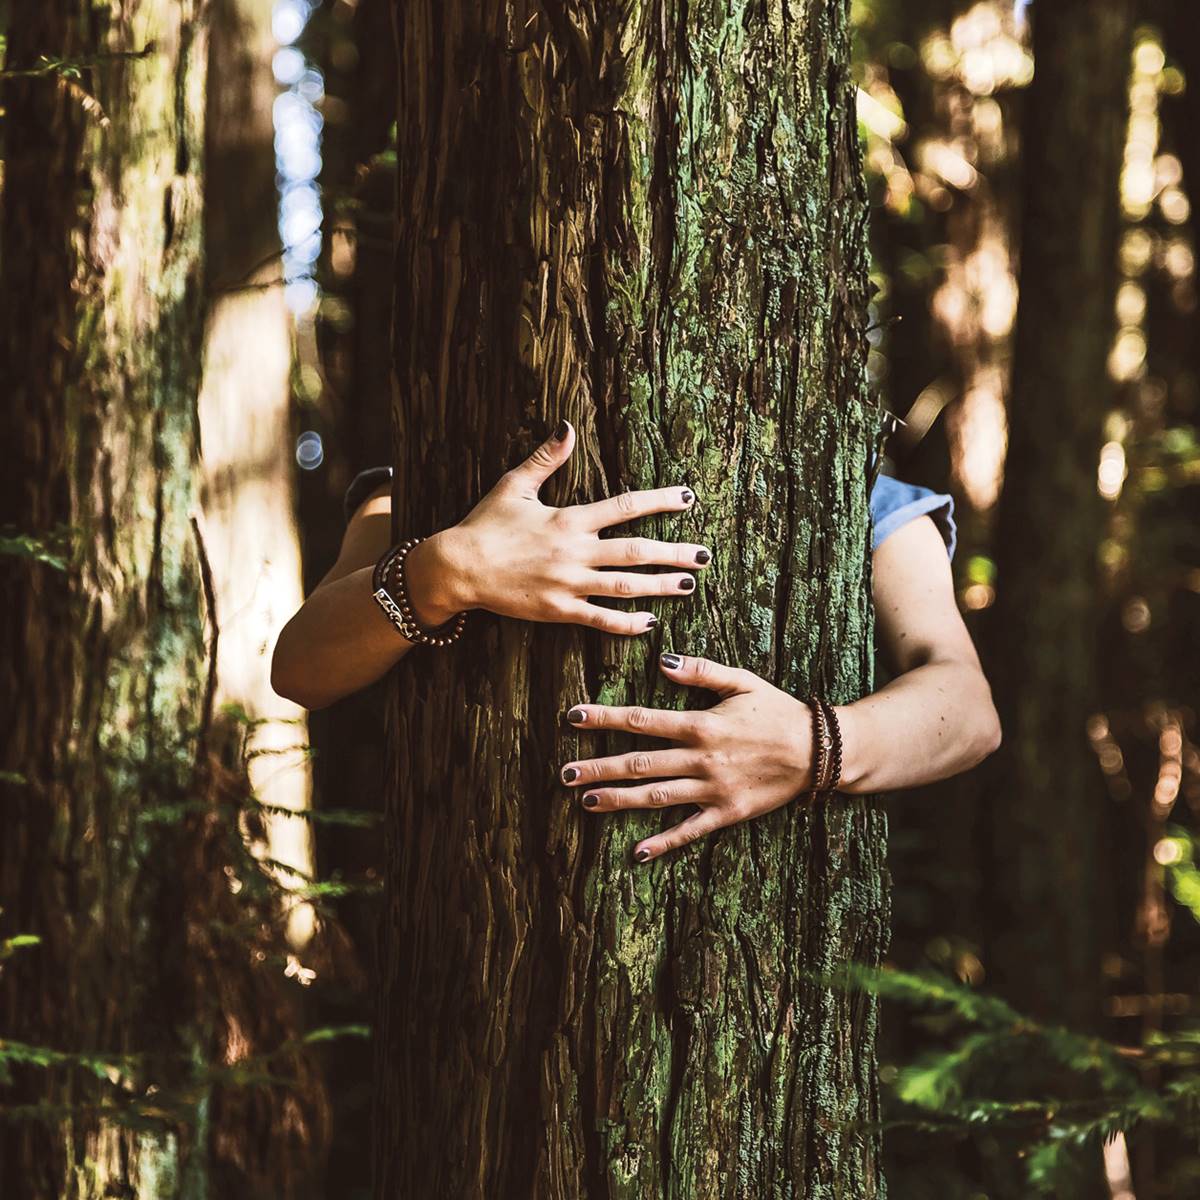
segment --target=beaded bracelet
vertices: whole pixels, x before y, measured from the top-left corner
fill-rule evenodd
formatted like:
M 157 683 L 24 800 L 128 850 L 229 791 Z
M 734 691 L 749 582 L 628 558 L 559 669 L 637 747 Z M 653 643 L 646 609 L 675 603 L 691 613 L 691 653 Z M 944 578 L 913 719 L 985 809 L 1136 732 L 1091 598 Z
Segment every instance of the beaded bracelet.
M 812 774 L 811 783 L 808 793 L 810 802 L 817 798 L 820 789 L 819 785 L 824 772 L 825 746 L 824 713 L 815 696 L 810 695 L 804 698 L 810 709 L 812 716 L 813 748 L 811 757 Z
M 819 795 L 834 792 L 840 782 L 842 765 L 842 740 L 839 722 L 832 706 L 818 696 L 811 694 L 804 699 L 812 712 L 813 726 L 812 778 L 809 790 L 809 799 L 814 801 Z
M 836 791 L 841 780 L 842 762 L 842 738 L 839 722 L 834 708 L 823 698 L 818 697 L 817 702 L 822 708 L 827 728 L 832 735 L 829 750 L 829 762 L 830 768 L 829 779 L 822 790 L 828 792 Z
M 407 591 L 404 566 L 408 554 L 424 538 L 410 538 L 390 548 L 376 563 L 372 579 L 373 597 L 396 628 L 405 638 L 413 643 L 440 647 L 450 645 L 461 637 L 466 618 L 466 612 L 461 612 L 442 625 L 431 631 L 425 630 L 416 620 Z

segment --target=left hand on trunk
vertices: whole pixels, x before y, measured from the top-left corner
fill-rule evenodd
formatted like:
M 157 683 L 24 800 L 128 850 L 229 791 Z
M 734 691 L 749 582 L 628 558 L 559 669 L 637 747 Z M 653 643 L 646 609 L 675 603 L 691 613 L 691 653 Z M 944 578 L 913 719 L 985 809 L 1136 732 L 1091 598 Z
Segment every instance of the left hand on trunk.
M 672 747 L 570 762 L 562 765 L 562 782 L 580 790 L 582 804 L 589 812 L 602 813 L 626 809 L 697 805 L 699 810 L 666 831 L 635 846 L 634 859 L 643 863 L 722 828 L 781 807 L 811 786 L 812 717 L 808 705 L 744 669 L 728 667 L 703 658 L 663 654 L 659 668 L 674 682 L 711 689 L 722 698 L 714 707 L 697 712 L 585 704 L 574 706 L 566 716 L 571 725 L 587 730 L 623 731 L 671 740 Z M 650 781 L 617 787 L 617 781 Z

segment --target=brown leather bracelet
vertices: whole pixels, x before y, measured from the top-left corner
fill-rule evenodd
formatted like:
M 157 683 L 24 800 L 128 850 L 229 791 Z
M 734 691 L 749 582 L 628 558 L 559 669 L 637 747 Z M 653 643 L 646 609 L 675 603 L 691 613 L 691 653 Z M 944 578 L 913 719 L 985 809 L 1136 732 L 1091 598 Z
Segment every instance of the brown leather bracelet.
M 830 735 L 831 744 L 828 748 L 829 779 L 821 790 L 830 793 L 836 791 L 841 781 L 842 761 L 842 738 L 839 722 L 834 708 L 824 698 L 818 698 L 825 720 L 825 724 Z
M 811 781 L 808 793 L 810 802 L 815 800 L 820 792 L 820 785 L 825 767 L 825 746 L 824 713 L 817 698 L 812 694 L 804 698 L 812 715 L 813 746 L 811 758 Z
M 465 610 L 434 630 L 426 630 L 417 621 L 408 596 L 403 565 L 409 552 L 424 539 L 411 538 L 390 548 L 376 562 L 372 581 L 373 597 L 398 631 L 411 643 L 442 647 L 450 645 L 461 637 L 466 618 Z
M 808 791 L 810 801 L 836 791 L 841 779 L 842 759 L 842 740 L 839 722 L 832 706 L 821 697 L 811 694 L 804 699 L 813 715 L 812 779 Z

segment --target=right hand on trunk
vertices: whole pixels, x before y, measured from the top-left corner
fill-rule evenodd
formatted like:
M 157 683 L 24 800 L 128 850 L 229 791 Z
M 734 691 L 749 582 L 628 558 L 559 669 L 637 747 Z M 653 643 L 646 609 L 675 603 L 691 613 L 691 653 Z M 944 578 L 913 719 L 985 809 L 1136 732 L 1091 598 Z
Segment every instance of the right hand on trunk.
M 685 486 L 624 493 L 595 503 L 556 508 L 545 505 L 537 498 L 540 487 L 570 457 L 575 443 L 575 430 L 564 420 L 554 434 L 519 465 L 508 472 L 458 525 L 434 535 L 412 550 L 406 567 L 410 592 L 418 615 L 437 623 L 462 610 L 477 608 L 528 621 L 574 623 L 611 633 L 633 635 L 652 629 L 657 619 L 646 610 L 624 611 L 589 602 L 589 597 L 682 597 L 695 591 L 694 572 L 711 562 L 711 552 L 702 545 L 659 541 L 638 537 L 599 537 L 601 529 L 655 513 L 685 511 L 694 504 L 695 495 Z M 651 573 L 632 568 L 663 565 L 674 570 Z

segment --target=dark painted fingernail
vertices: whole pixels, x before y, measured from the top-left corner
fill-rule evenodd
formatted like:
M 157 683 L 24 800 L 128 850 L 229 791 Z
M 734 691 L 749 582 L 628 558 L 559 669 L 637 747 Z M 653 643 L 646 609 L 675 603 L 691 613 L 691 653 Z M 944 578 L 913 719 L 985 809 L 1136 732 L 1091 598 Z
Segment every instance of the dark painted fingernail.
M 654 615 L 649 615 L 647 619 L 646 626 L 648 628 L 652 628 L 659 623 L 658 618 Z
M 680 589 L 685 592 L 690 592 L 694 590 L 695 586 L 695 580 L 690 576 L 685 576 L 680 579 L 679 584 Z
M 650 851 L 646 848 L 640 848 L 635 855 L 635 859 L 639 862 L 645 862 L 650 856 Z
M 704 565 L 711 561 L 711 553 L 706 549 L 700 549 L 695 556 L 695 561 L 697 564 Z
M 572 708 L 566 715 L 567 721 L 571 723 L 583 723 L 586 719 L 586 712 L 579 708 Z
M 570 783 L 576 779 L 579 775 L 579 771 L 573 767 L 567 767 L 562 770 L 561 776 L 564 783 Z
M 689 489 L 685 488 L 682 492 L 682 499 L 685 504 L 691 504 L 695 498 L 694 493 Z
M 660 656 L 660 660 L 663 666 L 671 670 L 678 669 L 682 664 L 682 658 L 675 654 L 669 653 L 665 653 Z
M 566 439 L 569 431 L 569 426 L 566 420 L 561 420 L 556 429 L 554 435 L 555 440 L 560 442 Z
M 583 805 L 589 808 L 593 808 L 597 806 L 599 802 L 599 796 L 590 793 L 583 796 L 582 801 Z

